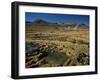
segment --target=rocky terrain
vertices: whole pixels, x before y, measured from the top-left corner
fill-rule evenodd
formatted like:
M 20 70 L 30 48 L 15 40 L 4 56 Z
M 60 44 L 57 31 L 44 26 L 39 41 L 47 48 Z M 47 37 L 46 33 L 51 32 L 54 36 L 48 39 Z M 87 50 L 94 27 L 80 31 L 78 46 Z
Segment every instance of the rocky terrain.
M 53 67 L 70 66 L 74 66 L 89 65 L 89 29 L 86 25 L 82 24 L 79 25 L 73 24 L 50 23 L 40 20 L 38 20 L 32 23 L 28 22 L 26 24 L 26 45 L 25 51 L 26 49 L 26 57 L 25 61 L 26 66 L 25 66 L 26 68 L 43 67 Z

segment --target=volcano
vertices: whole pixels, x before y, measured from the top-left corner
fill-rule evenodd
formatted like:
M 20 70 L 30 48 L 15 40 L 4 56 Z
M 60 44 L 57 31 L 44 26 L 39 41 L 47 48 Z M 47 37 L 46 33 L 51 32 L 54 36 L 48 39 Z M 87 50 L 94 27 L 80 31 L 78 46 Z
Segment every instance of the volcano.
M 34 21 L 33 20 L 32 24 L 48 24 L 50 23 L 46 21 L 41 19 L 38 19 Z

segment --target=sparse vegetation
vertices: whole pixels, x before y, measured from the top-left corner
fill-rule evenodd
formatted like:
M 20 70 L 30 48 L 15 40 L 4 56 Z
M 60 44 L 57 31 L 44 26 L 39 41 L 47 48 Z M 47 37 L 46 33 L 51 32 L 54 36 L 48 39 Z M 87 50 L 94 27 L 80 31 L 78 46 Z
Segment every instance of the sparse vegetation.
M 59 26 L 53 27 L 52 25 L 48 26 L 42 25 L 32 25 L 30 26 L 26 26 L 26 61 L 26 68 L 41 67 L 49 67 L 66 66 L 72 66 L 89 65 L 89 29 L 87 28 L 80 28 L 76 29 L 73 27 L 74 28 L 68 27 L 62 27 L 62 28 Z

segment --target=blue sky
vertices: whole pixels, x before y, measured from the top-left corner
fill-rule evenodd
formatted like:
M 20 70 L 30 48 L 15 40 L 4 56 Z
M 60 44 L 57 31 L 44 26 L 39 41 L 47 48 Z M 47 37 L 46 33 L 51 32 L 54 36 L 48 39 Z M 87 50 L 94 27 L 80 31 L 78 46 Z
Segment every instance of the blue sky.
M 42 13 L 35 13 L 31 12 L 27 12 L 26 11 L 25 16 L 26 21 L 34 22 L 35 20 L 40 19 L 50 22 L 54 22 L 52 23 L 56 22 L 54 23 L 58 22 L 63 23 L 67 23 L 80 24 L 84 24 L 89 25 L 89 16 L 87 15 L 73 15 L 69 14 L 71 15 L 67 14 L 56 14 Z

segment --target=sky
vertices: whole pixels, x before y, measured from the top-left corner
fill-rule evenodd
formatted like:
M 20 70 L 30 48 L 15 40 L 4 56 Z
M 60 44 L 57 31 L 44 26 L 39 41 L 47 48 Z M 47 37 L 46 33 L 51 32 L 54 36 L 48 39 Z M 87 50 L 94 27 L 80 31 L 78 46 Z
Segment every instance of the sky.
M 33 22 L 38 19 L 44 20 L 49 22 L 58 23 L 66 23 L 79 24 L 85 24 L 89 26 L 89 16 L 87 15 L 78 15 L 64 14 L 58 14 L 44 13 L 36 13 L 30 12 L 26 12 L 25 15 L 25 20 L 28 21 Z

